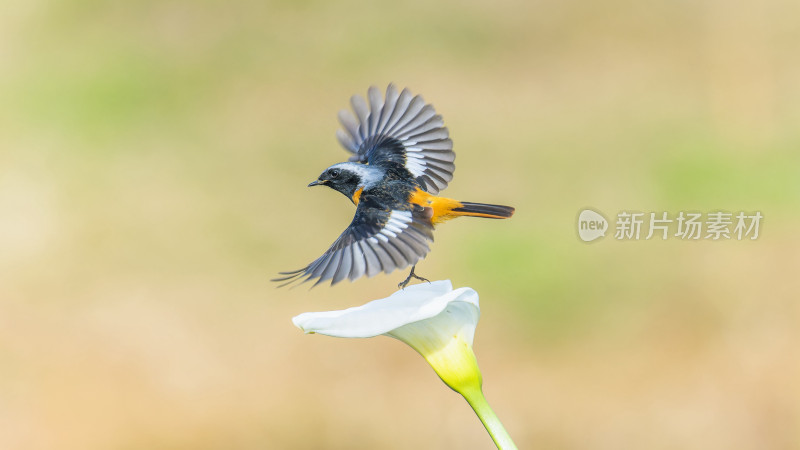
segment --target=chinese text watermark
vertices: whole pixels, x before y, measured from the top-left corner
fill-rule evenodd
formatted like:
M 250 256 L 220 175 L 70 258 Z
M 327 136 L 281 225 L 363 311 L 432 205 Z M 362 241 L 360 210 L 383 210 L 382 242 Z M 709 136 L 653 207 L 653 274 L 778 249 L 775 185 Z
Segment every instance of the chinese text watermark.
M 680 211 L 674 215 L 664 211 L 656 212 L 642 212 L 622 211 L 617 214 L 614 226 L 614 239 L 619 240 L 643 240 L 676 238 L 683 240 L 756 240 L 759 235 L 759 229 L 763 216 L 759 211 L 749 213 L 742 211 L 736 213 L 721 211 L 716 211 L 705 213 Z M 578 233 L 581 240 L 588 242 L 605 236 L 610 225 L 603 215 L 590 209 L 584 209 L 578 215 Z

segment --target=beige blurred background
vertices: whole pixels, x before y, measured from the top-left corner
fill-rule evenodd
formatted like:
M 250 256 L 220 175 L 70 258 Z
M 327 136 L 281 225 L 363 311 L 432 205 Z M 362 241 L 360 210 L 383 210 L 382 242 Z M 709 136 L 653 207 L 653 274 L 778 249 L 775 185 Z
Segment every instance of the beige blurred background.
M 157 1 L 5 1 L 0 11 L 0 449 L 213 449 L 492 448 L 492 442 L 464 400 L 444 386 L 418 355 L 392 339 L 346 340 L 304 335 L 289 322 L 298 312 L 344 308 L 390 294 L 404 273 L 329 287 L 278 289 L 268 280 L 278 271 L 301 268 L 327 248 L 352 217 L 353 205 L 332 190 L 305 188 L 324 168 L 347 157 L 335 141 L 336 115 L 352 94 L 392 81 L 424 95 L 446 119 L 458 155 L 456 177 L 445 194 L 459 199 L 515 205 L 518 213 L 509 221 L 460 220 L 440 227 L 431 256 L 418 267 L 421 275 L 475 288 L 481 294 L 482 314 L 475 345 L 487 397 L 521 449 L 800 449 L 800 280 L 800 150 L 800 3 L 790 0 L 751 2 L 501 0 L 496 2 Z M 756 241 L 579 241 L 574 227 L 578 211 L 589 205 L 613 219 L 618 211 L 760 211 L 764 218 Z

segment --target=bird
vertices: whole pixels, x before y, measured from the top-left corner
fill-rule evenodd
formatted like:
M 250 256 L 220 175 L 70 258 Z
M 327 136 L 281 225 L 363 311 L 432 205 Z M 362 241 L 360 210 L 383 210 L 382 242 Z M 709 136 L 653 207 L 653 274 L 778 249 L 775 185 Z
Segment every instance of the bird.
M 309 186 L 326 186 L 340 192 L 356 206 L 353 220 L 323 255 L 299 270 L 279 273 L 279 277 L 272 280 L 284 286 L 296 281 L 305 282 L 316 280 L 312 287 L 329 280 L 332 286 L 346 279 L 354 281 L 364 276 L 371 277 L 381 272 L 388 273 L 412 266 L 409 275 L 397 288 L 404 288 L 412 278 L 428 281 L 415 273 L 414 268 L 429 252 L 435 226 L 452 219 L 463 216 L 503 219 L 513 216 L 515 208 L 509 206 L 459 201 L 437 195 L 451 182 L 455 170 L 453 144 L 441 115 L 419 95 L 413 95 L 407 87 L 399 92 L 393 84 L 389 84 L 384 96 L 379 88 L 372 86 L 368 88 L 366 100 L 359 95 L 352 95 L 350 103 L 354 113 L 342 109 L 337 116 L 342 128 L 336 131 L 337 140 L 351 155 L 348 160 L 328 167 Z

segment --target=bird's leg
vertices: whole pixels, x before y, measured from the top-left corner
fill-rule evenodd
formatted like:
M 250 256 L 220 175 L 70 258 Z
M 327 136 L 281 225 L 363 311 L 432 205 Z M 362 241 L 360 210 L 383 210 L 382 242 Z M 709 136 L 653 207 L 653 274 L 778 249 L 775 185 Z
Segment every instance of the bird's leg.
M 430 280 L 427 279 L 419 276 L 415 274 L 414 270 L 416 265 L 412 266 L 411 270 L 407 278 L 402 282 L 398 284 L 398 288 L 403 289 L 407 286 L 412 278 L 413 278 L 430 283 Z

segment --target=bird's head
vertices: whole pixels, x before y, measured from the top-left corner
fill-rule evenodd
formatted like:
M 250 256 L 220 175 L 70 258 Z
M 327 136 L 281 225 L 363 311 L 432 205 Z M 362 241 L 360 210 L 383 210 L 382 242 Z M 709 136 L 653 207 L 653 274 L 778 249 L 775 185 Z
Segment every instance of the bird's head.
M 358 163 L 346 162 L 333 165 L 321 173 L 317 180 L 311 182 L 308 186 L 324 185 L 342 193 L 348 198 L 355 202 L 354 196 L 357 190 L 365 188 L 364 187 L 376 178 L 377 174 L 373 174 L 368 166 Z

